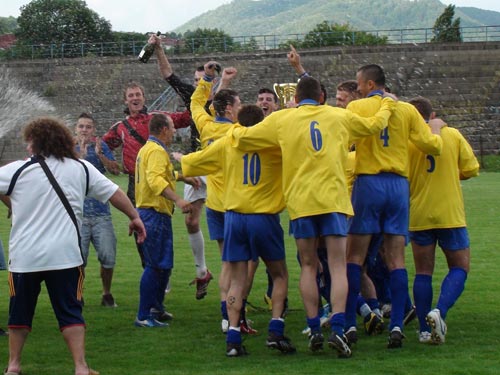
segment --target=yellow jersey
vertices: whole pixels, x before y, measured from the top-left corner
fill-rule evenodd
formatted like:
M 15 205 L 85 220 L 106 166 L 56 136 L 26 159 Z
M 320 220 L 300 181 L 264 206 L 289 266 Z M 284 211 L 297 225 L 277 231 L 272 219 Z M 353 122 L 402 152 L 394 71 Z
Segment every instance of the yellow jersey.
M 297 108 L 284 109 L 271 114 L 260 123 L 250 128 L 233 128 L 228 133 L 232 146 L 246 152 L 256 151 L 272 147 L 280 147 L 282 156 L 283 191 L 286 205 L 292 220 L 303 217 L 335 212 L 352 215 L 353 212 L 348 192 L 345 172 L 349 141 L 353 137 L 367 136 L 379 131 L 387 125 L 394 103 L 392 99 L 384 99 L 381 109 L 373 118 L 364 118 L 344 109 L 321 105 L 309 100 L 302 101 Z
M 440 130 L 443 141 L 443 148 L 440 156 L 434 156 L 420 152 L 415 146 L 410 145 L 409 159 L 410 163 L 409 175 L 410 185 L 410 231 L 416 231 L 432 229 L 466 227 L 464 205 L 460 179 L 477 176 L 479 171 L 479 164 L 469 144 L 457 129 L 444 127 Z

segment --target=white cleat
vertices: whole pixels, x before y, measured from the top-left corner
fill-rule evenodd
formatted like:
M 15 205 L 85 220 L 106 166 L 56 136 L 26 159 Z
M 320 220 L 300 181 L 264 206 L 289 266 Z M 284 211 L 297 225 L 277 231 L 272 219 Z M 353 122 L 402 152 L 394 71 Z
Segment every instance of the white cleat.
M 438 345 L 445 343 L 445 336 L 447 332 L 447 326 L 445 322 L 441 317 L 439 309 L 434 309 L 427 314 L 426 319 L 427 323 L 431 328 L 431 342 Z

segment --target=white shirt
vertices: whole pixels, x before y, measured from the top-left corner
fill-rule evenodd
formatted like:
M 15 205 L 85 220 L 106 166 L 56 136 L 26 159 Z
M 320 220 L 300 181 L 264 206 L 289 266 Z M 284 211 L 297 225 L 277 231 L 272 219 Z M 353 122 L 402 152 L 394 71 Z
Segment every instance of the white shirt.
M 83 263 L 78 242 L 76 229 L 69 215 L 60 199 L 50 183 L 40 164 L 36 163 L 26 168 L 20 175 L 10 196 L 12 204 L 12 226 L 9 244 L 9 271 L 21 273 L 65 269 L 79 266 Z M 65 158 L 63 162 L 51 156 L 45 161 L 67 198 L 75 214 L 80 227 L 82 222 L 86 183 L 86 175 L 83 166 L 77 161 Z M 98 171 L 91 163 L 81 160 L 87 166 L 89 173 L 89 181 L 88 196 L 106 203 L 119 187 Z M 0 168 L 0 193 L 5 194 L 9 187 L 13 174 L 28 161 L 17 161 Z

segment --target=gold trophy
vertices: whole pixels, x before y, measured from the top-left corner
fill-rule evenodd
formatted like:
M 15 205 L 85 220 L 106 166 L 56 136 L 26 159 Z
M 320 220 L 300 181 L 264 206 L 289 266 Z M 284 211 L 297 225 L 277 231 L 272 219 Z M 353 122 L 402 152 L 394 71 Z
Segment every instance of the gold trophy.
M 281 109 L 286 108 L 287 103 L 290 101 L 294 100 L 296 89 L 297 83 L 275 83 L 273 87 L 274 90 L 279 99 Z

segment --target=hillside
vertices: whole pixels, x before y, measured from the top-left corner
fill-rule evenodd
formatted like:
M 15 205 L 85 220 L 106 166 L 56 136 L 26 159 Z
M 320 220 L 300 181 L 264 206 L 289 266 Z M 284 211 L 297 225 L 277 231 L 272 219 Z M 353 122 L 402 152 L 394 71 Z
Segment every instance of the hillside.
M 356 29 L 365 31 L 372 30 L 431 28 L 446 6 L 438 0 L 352 0 L 348 1 L 342 0 L 234 0 L 230 3 L 223 5 L 194 18 L 173 31 L 180 32 L 202 28 L 218 28 L 233 36 L 248 35 L 260 35 L 275 34 L 280 35 L 297 33 L 301 34 L 306 33 L 325 20 L 341 24 L 348 23 Z M 461 26 L 500 25 L 500 13 L 469 7 L 456 7 L 455 16 L 461 18 Z

